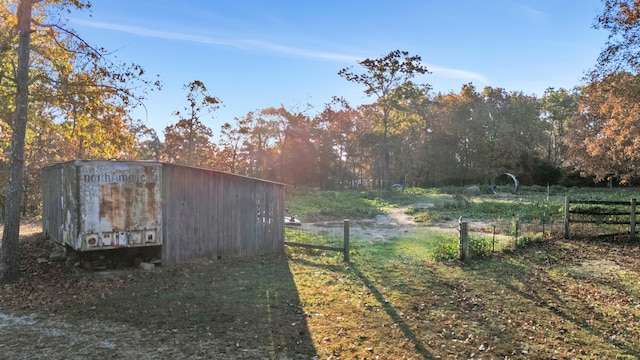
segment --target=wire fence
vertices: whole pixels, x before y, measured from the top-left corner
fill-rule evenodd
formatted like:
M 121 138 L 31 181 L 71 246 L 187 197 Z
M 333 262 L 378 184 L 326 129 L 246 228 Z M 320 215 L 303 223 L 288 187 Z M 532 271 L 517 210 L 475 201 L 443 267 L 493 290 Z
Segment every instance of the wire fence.
M 552 237 L 559 236 L 563 231 L 563 224 L 546 217 L 542 217 L 539 219 L 524 221 L 517 218 L 503 219 L 499 219 L 487 222 L 467 222 L 468 226 L 469 237 L 478 241 L 482 241 L 490 245 L 489 249 L 493 252 L 508 249 L 513 249 L 520 245 L 523 245 L 532 241 L 537 241 Z
M 616 238 L 628 238 L 632 240 L 636 237 L 636 203 L 634 198 L 630 202 L 620 201 L 568 201 L 566 197 L 562 197 L 565 201 L 565 213 L 563 218 L 559 218 L 555 212 L 553 217 L 543 213 L 537 218 L 523 220 L 517 217 L 507 217 L 481 221 L 464 220 L 472 257 L 487 255 L 491 253 L 514 249 L 532 243 L 554 238 L 570 237 L 588 238 L 593 237 L 612 236 Z M 396 218 L 379 214 L 382 219 L 355 220 L 351 226 L 353 232 L 350 236 L 342 221 L 329 221 L 313 223 L 303 223 L 301 227 L 287 229 L 286 240 L 289 244 L 294 243 L 323 251 L 328 250 L 342 251 L 348 258 L 348 250 L 345 250 L 345 237 L 347 242 L 351 239 L 357 242 L 367 242 L 388 241 L 405 235 L 389 235 L 397 224 Z M 411 227 L 423 227 L 437 231 L 448 232 L 446 243 L 450 252 L 460 251 L 462 229 L 456 229 L 456 224 L 449 222 L 434 226 L 418 225 L 412 222 Z M 535 198 L 543 203 L 551 200 L 555 203 L 561 203 L 561 198 L 557 196 L 552 199 L 548 196 Z M 425 242 L 429 242 L 429 235 L 425 232 Z M 458 222 L 463 222 L 462 217 Z
M 557 221 L 551 222 L 546 219 L 527 221 L 521 221 L 517 218 L 514 218 L 509 221 L 503 220 L 492 222 L 478 226 L 477 223 L 470 223 L 462 221 L 459 224 L 458 242 L 455 251 L 460 259 L 465 261 L 471 258 L 485 257 L 491 254 L 509 250 L 514 250 L 519 247 L 523 247 L 533 243 L 559 237 L 562 232 L 563 224 Z M 436 258 L 452 258 L 451 253 L 437 248 Z
M 350 259 L 349 255 L 350 249 L 349 240 L 350 242 L 350 220 L 339 221 L 330 221 L 311 223 L 302 223 L 296 226 L 285 226 L 285 245 L 304 248 L 310 251 L 334 251 L 343 253 L 344 260 L 348 262 Z
M 539 241 L 562 234 L 563 226 L 561 222 L 552 222 L 549 218 L 544 217 L 528 221 L 522 221 L 518 218 L 502 219 L 486 222 L 467 222 L 467 239 L 470 244 L 471 257 L 480 257 L 497 252 L 514 249 L 532 242 Z M 299 226 L 285 226 L 285 244 L 291 247 L 304 248 L 307 253 L 319 255 L 329 252 L 342 252 L 345 261 L 349 261 L 350 239 L 364 243 L 378 240 L 374 235 L 366 237 L 359 230 L 355 236 L 350 231 L 351 221 L 329 221 L 313 223 L 303 223 Z M 458 245 L 462 244 L 462 231 L 456 233 L 449 228 L 450 239 Z M 424 227 L 434 231 L 440 231 L 437 227 L 431 228 L 426 226 Z M 359 225 L 357 221 L 353 226 L 357 229 Z

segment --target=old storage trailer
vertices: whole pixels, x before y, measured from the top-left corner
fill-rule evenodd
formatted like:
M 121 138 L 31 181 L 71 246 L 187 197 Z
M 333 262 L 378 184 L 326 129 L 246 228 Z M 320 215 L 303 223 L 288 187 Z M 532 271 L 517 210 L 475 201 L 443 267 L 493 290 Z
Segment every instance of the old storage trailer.
M 45 167 L 42 172 L 43 216 L 42 220 L 43 230 L 52 240 L 68 249 L 81 252 L 128 248 L 160 246 L 163 264 L 175 264 L 187 262 L 197 258 L 215 258 L 260 255 L 281 252 L 284 246 L 284 201 L 285 185 L 277 183 L 210 170 L 157 162 L 131 161 L 90 161 L 76 160 Z
M 44 168 L 42 173 L 43 205 L 43 232 L 57 243 L 78 251 L 83 251 L 124 247 L 156 246 L 162 244 L 161 221 L 161 164 L 148 162 L 80 161 L 72 161 Z

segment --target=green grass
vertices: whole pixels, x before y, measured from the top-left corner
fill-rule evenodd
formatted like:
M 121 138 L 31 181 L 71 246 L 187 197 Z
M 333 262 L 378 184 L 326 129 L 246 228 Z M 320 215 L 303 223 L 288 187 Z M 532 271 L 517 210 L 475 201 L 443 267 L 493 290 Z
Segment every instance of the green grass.
M 396 238 L 391 241 L 383 242 L 371 242 L 362 241 L 353 243 L 351 249 L 352 254 L 354 254 L 375 260 L 381 258 L 399 258 L 410 259 L 414 261 L 418 261 L 433 258 L 433 252 L 437 247 L 438 239 L 444 242 L 455 241 L 454 237 L 450 235 L 446 235 L 435 231 L 423 231 L 418 234 L 413 234 L 409 236 L 400 238 Z
M 621 258 L 621 253 L 629 251 L 628 246 L 595 242 L 580 243 L 559 241 L 533 242 L 528 247 L 494 257 L 477 259 L 467 264 L 451 261 L 444 262 L 432 260 L 433 244 L 427 239 L 408 237 L 384 243 L 360 245 L 354 251 L 351 264 L 341 265 L 335 258 L 313 257 L 297 253 L 291 254 L 291 267 L 306 313 L 323 315 L 308 318 L 310 331 L 318 341 L 316 345 L 320 358 L 334 357 L 429 358 L 535 358 L 539 359 L 566 358 L 637 358 L 640 354 L 640 346 L 636 340 L 640 334 L 640 310 L 636 305 L 640 300 L 637 268 L 639 251 L 637 247 Z M 595 257 L 615 258 L 620 267 L 613 271 L 577 276 L 563 269 L 570 263 L 579 266 Z
M 307 190 L 294 190 L 287 193 L 287 206 L 290 214 L 307 222 L 325 220 L 332 220 L 348 218 L 361 218 L 373 216 L 381 213 L 382 204 L 374 199 L 368 199 L 355 192 L 340 192 L 328 191 L 324 192 Z
M 436 219 L 456 219 L 461 216 L 474 219 L 489 220 L 499 217 L 503 218 L 516 217 L 525 220 L 539 219 L 545 216 L 551 220 L 559 220 L 563 217 L 564 197 L 567 196 L 572 199 L 591 200 L 629 201 L 633 198 L 640 199 L 640 190 L 635 188 L 566 188 L 555 186 L 549 188 L 537 186 L 521 186 L 516 194 L 509 194 L 504 197 L 497 197 L 492 195 L 488 186 L 483 186 L 483 196 L 468 198 L 462 196 L 465 187 L 423 188 L 408 188 L 401 191 L 325 192 L 309 190 L 296 190 L 287 194 L 287 203 L 292 213 L 298 214 L 302 219 L 330 218 L 334 219 L 349 218 L 360 218 L 383 213 L 385 208 L 406 206 L 418 216 L 420 212 L 428 212 L 428 217 Z M 410 207 L 416 203 L 433 203 L 436 207 L 424 211 L 420 211 Z
M 490 221 L 499 218 L 518 218 L 524 221 L 545 218 L 549 221 L 560 221 L 563 215 L 564 199 L 556 189 L 556 195 L 547 199 L 546 188 L 533 188 L 539 192 L 525 188 L 524 193 L 506 198 L 501 198 L 486 194 L 478 198 L 466 198 L 462 196 L 464 188 L 429 189 L 409 188 L 402 191 L 324 192 L 309 190 L 296 190 L 287 194 L 287 204 L 290 213 L 306 221 L 350 218 L 354 219 L 370 217 L 384 213 L 386 208 L 395 207 L 407 207 L 406 212 L 414 215 L 417 221 L 427 223 L 462 218 Z M 433 203 L 434 208 L 421 210 L 412 206 L 417 203 Z M 566 189 L 565 194 L 573 194 L 572 190 Z M 615 194 L 619 199 L 623 195 Z

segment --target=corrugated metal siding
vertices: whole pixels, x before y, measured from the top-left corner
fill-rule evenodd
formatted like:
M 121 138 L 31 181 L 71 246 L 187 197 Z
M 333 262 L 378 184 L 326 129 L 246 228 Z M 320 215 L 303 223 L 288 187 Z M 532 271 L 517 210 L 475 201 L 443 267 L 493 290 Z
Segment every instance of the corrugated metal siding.
M 284 185 L 208 170 L 163 163 L 162 197 L 163 231 L 164 242 L 162 252 L 163 264 L 173 264 L 184 263 L 197 258 L 240 257 L 275 253 L 283 251 L 284 241 Z
M 61 204 L 62 194 L 62 166 L 45 168 L 42 172 L 41 183 L 43 200 L 42 221 L 43 232 L 57 243 L 62 243 L 61 227 L 62 223 L 62 208 Z
M 43 231 L 57 243 L 62 244 L 71 244 L 78 232 L 79 220 L 78 205 L 77 201 L 78 197 L 78 180 L 76 166 L 71 162 L 67 162 L 48 167 L 43 169 L 41 182 L 43 198 L 43 214 L 42 219 Z

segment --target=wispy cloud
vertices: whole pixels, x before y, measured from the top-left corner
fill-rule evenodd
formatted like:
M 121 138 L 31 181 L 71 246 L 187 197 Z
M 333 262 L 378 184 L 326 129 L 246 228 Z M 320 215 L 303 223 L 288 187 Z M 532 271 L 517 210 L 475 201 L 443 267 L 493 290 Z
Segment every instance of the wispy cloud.
M 530 7 L 526 5 L 522 4 L 518 1 L 511 1 L 509 0 L 504 2 L 506 3 L 504 4 L 509 5 L 505 8 L 510 9 L 509 11 L 514 11 L 513 16 L 525 16 L 525 18 L 535 21 L 545 21 L 547 17 L 547 13 L 536 8 Z
M 122 32 L 134 35 L 168 40 L 183 41 L 207 45 L 232 47 L 247 50 L 260 50 L 278 54 L 318 60 L 334 61 L 343 63 L 354 64 L 359 60 L 365 59 L 364 57 L 313 50 L 276 44 L 259 40 L 249 39 L 225 39 L 208 36 L 196 35 L 184 33 L 167 31 L 163 31 L 140 27 L 112 23 L 89 21 L 78 19 L 71 20 L 78 25 L 99 29 L 102 29 Z M 440 77 L 471 80 L 487 82 L 487 79 L 483 75 L 468 71 L 432 65 L 427 65 L 428 69 L 435 75 Z
M 521 4 L 520 8 L 523 12 L 533 17 L 539 18 L 543 18 L 547 15 L 544 12 L 533 8 L 522 5 Z
M 208 45 L 221 46 L 225 46 L 249 50 L 262 50 L 280 54 L 306 58 L 351 63 L 353 63 L 362 58 L 354 56 L 313 50 L 280 45 L 253 39 L 224 39 L 208 36 L 195 35 L 177 32 L 163 31 L 139 27 L 111 23 L 88 21 L 78 19 L 74 19 L 73 22 L 79 25 L 95 28 L 122 32 L 134 35 L 170 40 L 184 41 Z
M 434 75 L 449 78 L 478 81 L 485 83 L 489 82 L 487 78 L 480 74 L 474 72 L 463 70 L 443 67 L 432 65 L 427 64 L 427 67 Z

